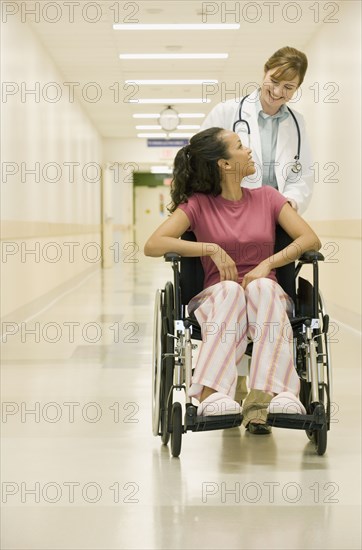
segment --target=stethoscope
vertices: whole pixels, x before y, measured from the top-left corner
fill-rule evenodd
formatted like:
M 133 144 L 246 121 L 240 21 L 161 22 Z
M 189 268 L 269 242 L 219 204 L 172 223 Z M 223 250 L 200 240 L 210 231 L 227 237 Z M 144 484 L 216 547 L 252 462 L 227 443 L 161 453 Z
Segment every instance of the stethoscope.
M 294 158 L 294 164 L 291 169 L 294 173 L 298 173 L 302 170 L 302 166 L 299 159 L 300 157 L 300 149 L 301 143 L 300 130 L 299 125 L 295 116 L 291 109 L 287 105 L 287 108 L 293 119 L 295 123 L 297 131 L 298 137 L 297 155 Z M 241 123 L 243 123 L 246 125 L 247 129 L 249 143 L 250 145 L 250 126 L 247 120 L 242 118 L 242 110 L 244 102 L 250 94 L 242 99 L 240 103 L 239 110 L 239 119 L 234 122 L 233 127 L 233 132 L 236 132 L 236 126 Z

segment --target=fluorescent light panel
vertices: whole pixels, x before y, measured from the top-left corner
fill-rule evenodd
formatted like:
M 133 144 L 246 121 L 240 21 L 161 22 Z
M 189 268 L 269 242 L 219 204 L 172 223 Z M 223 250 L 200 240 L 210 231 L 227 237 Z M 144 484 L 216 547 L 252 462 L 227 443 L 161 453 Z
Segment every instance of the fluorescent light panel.
M 162 126 L 158 125 L 136 125 L 136 130 L 162 130 Z M 177 128 L 179 130 L 196 130 L 200 129 L 200 125 L 178 125 Z
M 139 114 L 132 114 L 133 118 L 142 119 L 142 118 L 149 119 L 159 119 L 160 115 L 160 113 L 141 113 Z M 179 113 L 179 118 L 205 118 L 205 114 L 201 113 Z
M 177 59 L 228 59 L 228 53 L 200 53 L 178 54 L 174 53 L 170 54 L 162 53 L 142 53 L 138 54 L 120 54 L 119 59 L 138 60 L 142 59 L 146 60 L 155 59 L 159 60 L 164 59 L 164 60 Z
M 210 103 L 211 101 L 210 99 L 198 98 L 157 98 L 155 99 L 149 98 L 147 99 L 143 99 L 129 100 L 129 103 L 134 104 L 164 104 L 168 105 L 181 104 L 191 104 Z
M 186 125 L 180 124 L 182 125 L 178 125 L 177 128 L 179 130 L 196 130 L 200 129 L 200 125 Z
M 160 125 L 136 125 L 136 130 L 162 130 L 162 126 Z
M 149 85 L 198 85 L 206 83 L 214 84 L 218 84 L 218 80 L 212 79 L 199 79 L 191 80 L 193 79 L 186 80 L 188 79 L 180 80 L 146 80 L 135 79 L 131 80 L 126 80 L 125 82 L 126 84 Z
M 196 134 L 193 132 L 188 133 L 186 132 L 182 133 L 176 132 L 166 133 L 162 133 L 154 132 L 156 133 L 151 133 L 145 132 L 147 133 L 138 133 L 137 136 L 139 138 L 184 138 L 189 138 Z
M 240 24 L 210 24 L 205 23 L 187 24 L 151 24 L 128 23 L 124 24 L 114 24 L 113 27 L 114 30 L 129 30 L 137 31 L 158 30 L 158 31 L 167 30 L 175 31 L 182 30 L 236 30 L 240 29 Z
M 138 136 L 136 137 L 143 138 L 166 138 L 168 134 L 164 133 L 140 133 L 136 135 Z

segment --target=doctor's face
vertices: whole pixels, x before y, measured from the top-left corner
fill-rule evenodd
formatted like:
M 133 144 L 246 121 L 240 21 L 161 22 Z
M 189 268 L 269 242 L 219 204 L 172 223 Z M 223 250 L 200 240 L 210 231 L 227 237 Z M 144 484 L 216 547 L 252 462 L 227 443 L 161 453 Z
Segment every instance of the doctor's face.
M 277 81 L 273 76 L 277 69 L 270 70 L 265 74 L 261 89 L 261 98 L 269 108 L 273 109 L 276 112 L 284 104 L 291 100 L 299 85 L 299 79 L 298 75 L 291 80 L 287 80 Z

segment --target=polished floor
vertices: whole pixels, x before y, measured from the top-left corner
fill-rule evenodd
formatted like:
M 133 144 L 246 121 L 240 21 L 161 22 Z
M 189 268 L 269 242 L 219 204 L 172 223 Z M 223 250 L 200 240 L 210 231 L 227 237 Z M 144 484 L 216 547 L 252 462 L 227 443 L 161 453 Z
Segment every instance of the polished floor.
M 331 343 L 334 374 L 333 416 L 327 451 L 323 458 L 316 455 L 304 432 L 274 429 L 271 436 L 251 436 L 242 428 L 184 435 L 181 455 L 176 460 L 151 432 L 151 358 L 154 291 L 171 276 L 171 269 L 160 260 L 139 258 L 135 263 L 122 262 L 113 269 L 93 273 L 37 315 L 21 324 L 6 326 L 2 356 L 2 548 L 22 550 L 129 549 L 360 549 L 360 492 L 361 378 L 360 341 L 357 334 L 339 325 Z

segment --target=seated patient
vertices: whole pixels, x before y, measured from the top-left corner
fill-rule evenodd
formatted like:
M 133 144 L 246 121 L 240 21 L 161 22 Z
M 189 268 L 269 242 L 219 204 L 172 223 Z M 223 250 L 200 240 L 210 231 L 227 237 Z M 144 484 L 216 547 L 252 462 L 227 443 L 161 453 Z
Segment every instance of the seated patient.
M 243 402 L 243 424 L 253 434 L 269 433 L 271 429 L 266 423 L 267 412 L 280 412 L 278 404 L 283 403 L 283 412 L 306 413 L 298 398 L 300 382 L 293 363 L 292 341 L 294 336 L 287 316 L 293 306 L 292 301 L 276 281 L 275 268 L 294 262 L 304 251 L 320 249 L 321 244 L 315 233 L 290 205 L 285 197 L 272 187 L 266 186 L 250 190 L 241 186 L 239 181 L 255 172 L 251 151 L 241 143 L 237 133 L 219 128 L 211 128 L 197 134 L 176 154 L 171 192 L 172 201 L 171 216 L 154 232 L 145 245 L 144 251 L 147 256 L 160 256 L 172 251 L 184 256 L 200 256 L 205 274 L 203 291 L 193 298 L 188 305 L 189 313 L 193 311 L 201 327 L 202 340 L 189 394 L 199 401 L 198 415 L 232 414 L 240 412 L 240 406 L 234 399 L 238 374 L 237 367 L 246 349 L 248 337 L 254 341 L 250 370 L 250 388 L 254 390 Z M 278 222 L 294 241 L 280 252 L 274 255 L 275 227 Z M 188 229 L 195 233 L 198 242 L 185 241 L 178 238 Z

